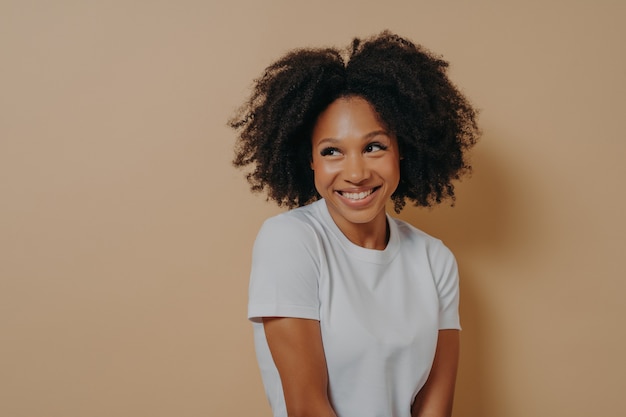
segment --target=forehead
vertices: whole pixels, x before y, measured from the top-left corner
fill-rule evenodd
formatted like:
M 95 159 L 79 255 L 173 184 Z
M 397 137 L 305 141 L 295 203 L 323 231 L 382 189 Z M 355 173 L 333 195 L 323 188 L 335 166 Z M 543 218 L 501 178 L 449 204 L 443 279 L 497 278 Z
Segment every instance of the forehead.
M 313 140 L 318 139 L 329 138 L 340 139 L 353 136 L 362 137 L 372 132 L 377 131 L 386 130 L 378 115 L 371 104 L 361 97 L 344 97 L 336 100 L 329 105 L 319 116 L 313 130 Z

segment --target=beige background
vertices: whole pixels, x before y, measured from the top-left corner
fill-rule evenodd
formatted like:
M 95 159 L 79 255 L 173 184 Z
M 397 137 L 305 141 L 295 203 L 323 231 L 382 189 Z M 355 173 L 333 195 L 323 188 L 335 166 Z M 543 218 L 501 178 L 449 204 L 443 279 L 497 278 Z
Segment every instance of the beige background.
M 475 175 L 458 186 L 458 205 L 430 210 L 407 209 L 401 216 L 442 239 L 457 253 L 462 275 L 463 349 L 455 417 L 622 416 L 626 369 L 624 250 L 626 234 L 624 186 L 626 90 L 625 3 L 621 1 L 520 1 L 516 2 L 388 1 L 54 1 L 0 0 L 0 415 L 5 417 L 270 416 L 253 354 L 251 329 L 245 318 L 250 248 L 262 220 L 280 211 L 249 192 L 241 174 L 230 167 L 234 136 L 224 123 L 247 94 L 252 78 L 287 49 L 307 45 L 346 45 L 354 35 L 365 36 L 388 28 L 422 43 L 452 62 L 451 76 L 482 110 L 483 138 L 473 154 Z

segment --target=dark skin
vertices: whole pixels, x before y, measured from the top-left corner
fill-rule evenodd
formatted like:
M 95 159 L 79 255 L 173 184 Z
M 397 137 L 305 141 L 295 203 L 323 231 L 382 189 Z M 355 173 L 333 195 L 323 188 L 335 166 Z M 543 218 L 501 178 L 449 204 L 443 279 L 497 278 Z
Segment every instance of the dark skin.
M 356 245 L 372 249 L 383 250 L 387 244 L 386 204 L 397 187 L 400 177 L 400 153 L 395 136 L 387 131 L 370 104 L 361 97 L 347 97 L 338 99 L 329 106 L 319 117 L 312 134 L 312 157 L 311 168 L 314 173 L 314 182 L 319 194 L 325 199 L 331 217 L 346 237 Z
M 357 38 L 344 52 L 333 48 L 294 50 L 268 67 L 255 83 L 251 97 L 230 121 L 230 126 L 237 130 L 239 138 L 233 163 L 236 167 L 248 168 L 247 178 L 254 192 L 266 192 L 268 199 L 288 208 L 302 206 L 323 197 L 329 202 L 329 212 L 340 229 L 352 243 L 372 249 L 384 250 L 389 238 L 383 204 L 392 199 L 396 213 L 409 201 L 417 206 L 432 206 L 446 199 L 454 200 L 453 181 L 471 170 L 465 154 L 476 142 L 480 134 L 476 121 L 477 112 L 446 76 L 447 63 L 424 48 L 388 31 L 363 41 Z M 292 318 L 266 317 L 263 321 L 268 344 L 281 378 L 289 416 L 336 417 L 328 397 L 328 378 L 319 321 Z M 433 364 L 428 380 L 417 396 L 411 410 L 413 417 L 447 417 L 451 412 L 459 350 L 459 332 L 455 330 L 440 330 Z M 337 101 L 355 98 L 366 101 L 375 119 L 364 123 L 357 122 L 354 129 L 331 131 L 339 122 L 330 122 L 324 132 L 319 132 L 321 116 Z M 324 148 L 337 148 L 329 154 Z
M 289 417 L 337 417 L 328 398 L 328 376 L 321 336 L 320 322 L 315 320 L 292 318 L 267 318 L 263 319 L 267 342 L 281 379 L 287 409 Z
M 384 249 L 388 242 L 385 204 L 397 186 L 400 173 L 399 164 L 400 157 L 395 139 L 385 131 L 371 105 L 360 97 L 339 98 L 320 115 L 312 137 L 313 159 L 311 163 L 319 193 L 326 199 L 332 217 L 341 231 L 355 244 L 380 250 Z M 281 379 L 289 417 L 337 417 L 328 396 L 328 375 L 320 325 L 316 320 L 274 317 L 263 320 L 267 342 Z M 459 352 L 459 330 L 440 330 L 433 365 L 426 383 L 417 396 L 411 411 L 413 417 L 447 417 L 451 415 Z

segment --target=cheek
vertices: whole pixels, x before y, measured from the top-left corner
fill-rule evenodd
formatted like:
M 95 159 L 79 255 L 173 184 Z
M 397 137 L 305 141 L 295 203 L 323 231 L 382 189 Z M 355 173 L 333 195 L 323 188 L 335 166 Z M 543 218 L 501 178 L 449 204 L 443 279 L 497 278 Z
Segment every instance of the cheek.
M 339 174 L 341 173 L 340 164 L 336 163 L 332 163 L 328 161 L 313 161 L 314 184 L 315 188 L 320 195 L 325 198 L 329 198 L 333 191 L 337 183 Z
M 390 155 L 389 158 L 385 158 L 380 160 L 376 165 L 376 170 L 380 173 L 386 177 L 392 178 L 400 175 L 400 167 L 399 160 Z
M 394 190 L 399 183 L 400 179 L 400 167 L 399 162 L 394 160 L 387 163 L 380 167 L 380 172 L 386 179 L 390 184 L 394 184 Z
M 340 170 L 339 164 L 326 161 L 320 158 L 314 158 L 311 164 L 311 168 L 313 169 L 315 182 L 317 183 L 330 181 Z
M 328 191 L 331 187 L 334 181 L 333 180 L 334 176 L 331 172 L 330 174 L 328 165 L 318 161 L 312 161 L 311 166 L 313 170 L 313 175 L 314 185 L 317 192 L 324 198 L 328 197 Z

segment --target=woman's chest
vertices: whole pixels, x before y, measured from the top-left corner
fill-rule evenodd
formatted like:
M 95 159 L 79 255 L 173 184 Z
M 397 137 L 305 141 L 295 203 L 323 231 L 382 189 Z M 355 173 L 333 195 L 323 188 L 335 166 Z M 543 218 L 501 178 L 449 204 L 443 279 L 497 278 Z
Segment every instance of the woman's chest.
M 386 364 L 392 367 L 394 362 L 406 356 L 418 357 L 429 356 L 434 349 L 438 327 L 439 300 L 432 273 L 427 262 L 420 262 L 416 259 L 399 259 L 385 264 L 373 264 L 354 262 L 336 262 L 325 267 L 321 276 L 319 286 L 320 308 L 320 322 L 329 366 L 350 367 L 353 362 L 365 361 Z

